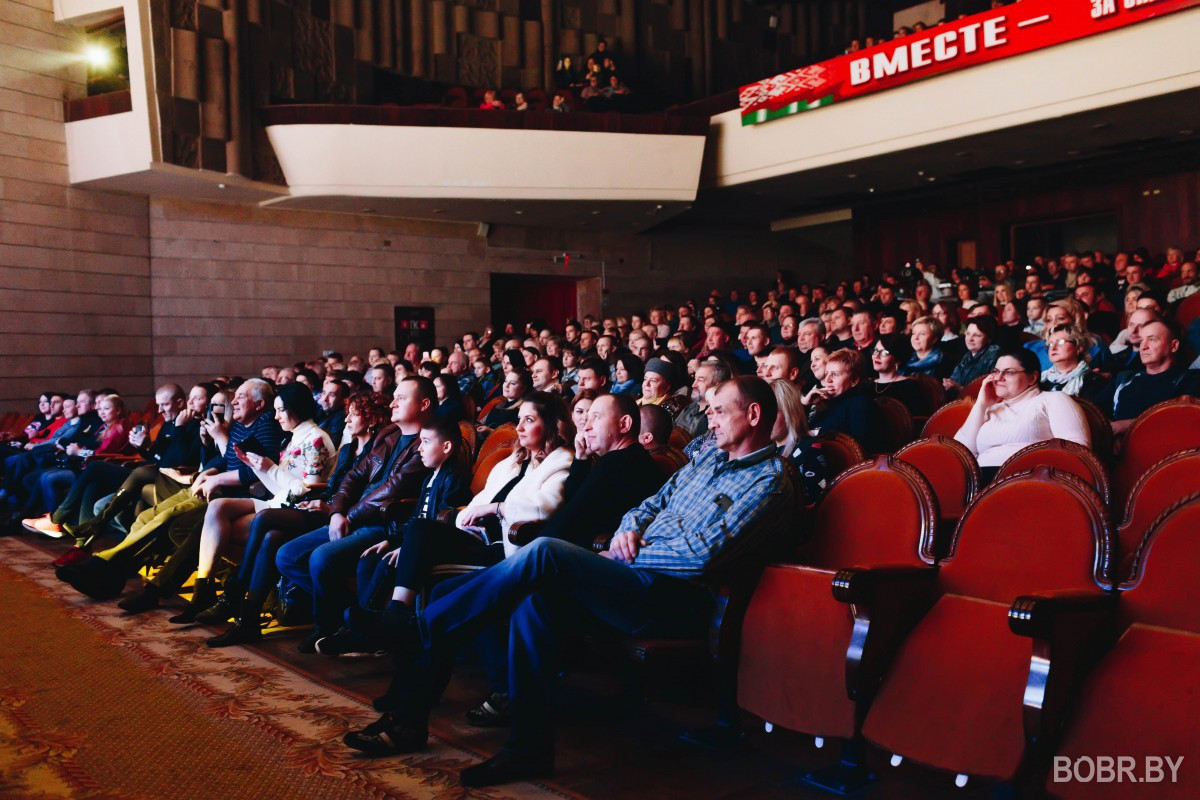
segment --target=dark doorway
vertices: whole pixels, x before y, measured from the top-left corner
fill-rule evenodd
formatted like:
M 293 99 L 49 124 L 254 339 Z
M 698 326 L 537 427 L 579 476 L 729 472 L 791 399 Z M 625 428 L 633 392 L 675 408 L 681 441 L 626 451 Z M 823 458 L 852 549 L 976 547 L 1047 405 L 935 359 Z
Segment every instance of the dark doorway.
M 530 321 L 539 320 L 555 330 L 561 330 L 566 320 L 576 318 L 578 313 L 577 278 L 502 274 L 492 273 L 491 278 L 491 319 L 500 331 L 506 324 L 512 323 L 518 332 L 523 332 L 523 325 Z
M 1030 264 L 1037 255 L 1057 256 L 1069 252 L 1100 250 L 1111 252 L 1118 248 L 1118 220 L 1115 212 L 1085 216 L 1015 224 L 1011 228 L 1011 256 L 1018 265 Z

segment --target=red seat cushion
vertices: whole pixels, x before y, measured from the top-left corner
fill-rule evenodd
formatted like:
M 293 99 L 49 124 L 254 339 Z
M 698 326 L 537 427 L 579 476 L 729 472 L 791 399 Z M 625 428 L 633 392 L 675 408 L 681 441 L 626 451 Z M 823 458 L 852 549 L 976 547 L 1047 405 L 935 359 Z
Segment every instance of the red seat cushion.
M 862 727 L 866 738 L 883 748 L 925 765 L 954 772 L 1005 780 L 1014 777 L 1024 753 L 1025 743 L 1022 721 L 1023 697 L 1032 650 L 1031 640 L 1011 634 L 1007 620 L 1009 604 L 953 595 L 943 595 L 905 641 Z
M 792 565 L 771 567 L 764 571 L 744 618 L 738 679 L 738 705 L 768 721 L 791 730 L 819 736 L 848 738 L 855 733 L 854 704 L 848 697 L 845 680 L 846 654 L 853 625 L 849 606 L 835 600 L 831 591 L 834 571 Z
M 1135 777 L 1143 774 L 1146 756 L 1184 758 L 1177 771 L 1178 783 L 1170 783 L 1170 770 L 1163 764 L 1167 781 L 1157 783 L 1143 795 L 1131 783 L 1055 782 L 1052 770 L 1045 788 L 1057 798 L 1119 799 L 1145 795 L 1160 800 L 1200 797 L 1200 738 L 1196 734 L 1196 720 L 1200 714 L 1200 635 L 1140 625 L 1130 626 L 1115 647 L 1087 679 L 1076 704 L 1077 711 L 1067 727 L 1058 755 L 1074 760 L 1084 756 L 1134 757 Z

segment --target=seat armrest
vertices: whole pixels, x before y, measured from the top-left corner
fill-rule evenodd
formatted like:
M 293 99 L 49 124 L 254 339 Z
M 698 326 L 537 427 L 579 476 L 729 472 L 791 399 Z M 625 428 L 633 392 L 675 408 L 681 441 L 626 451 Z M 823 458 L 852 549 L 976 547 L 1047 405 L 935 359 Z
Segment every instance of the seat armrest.
M 540 536 L 546 525 L 545 521 L 514 522 L 510 527 L 510 532 L 507 538 L 511 544 L 518 546 L 525 546 Z
M 902 589 L 906 586 L 911 586 L 916 590 L 925 591 L 931 586 L 937 575 L 937 569 L 930 566 L 886 566 L 882 567 L 855 567 L 839 570 L 835 575 L 832 582 L 832 589 L 835 599 L 843 603 L 854 604 L 870 603 L 880 587 L 886 585 L 890 588 Z
M 1074 629 L 1080 626 L 1102 628 L 1111 624 L 1117 607 L 1117 596 L 1110 594 L 1068 592 L 1057 594 L 1020 596 L 1014 601 L 1008 612 L 1009 626 L 1013 633 L 1035 639 L 1048 639 L 1054 636 L 1057 628 L 1064 625 Z
M 838 571 L 831 582 L 834 599 L 849 605 L 853 623 L 850 642 L 846 651 L 845 682 L 848 698 L 855 702 L 856 724 L 861 726 L 868 708 L 897 650 L 914 625 L 928 610 L 932 602 L 938 569 L 932 566 L 881 566 L 875 567 L 853 567 Z
M 1087 671 L 1097 663 L 1116 635 L 1117 595 L 1097 592 L 1072 592 L 1018 597 L 1009 608 L 1009 625 L 1014 634 L 1032 639 L 1032 650 L 1023 701 L 1023 726 L 1027 744 L 1036 759 L 1047 762 L 1055 747 L 1055 739 L 1073 695 Z

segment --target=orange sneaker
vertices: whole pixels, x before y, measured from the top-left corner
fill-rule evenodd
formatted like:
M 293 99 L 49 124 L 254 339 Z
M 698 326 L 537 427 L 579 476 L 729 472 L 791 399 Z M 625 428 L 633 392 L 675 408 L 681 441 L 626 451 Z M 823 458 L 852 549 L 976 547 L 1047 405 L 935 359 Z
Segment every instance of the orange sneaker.
M 46 514 L 40 517 L 21 520 L 23 527 L 31 532 L 48 536 L 52 538 L 61 538 L 63 534 L 62 528 L 58 525 L 52 522 L 50 514 Z

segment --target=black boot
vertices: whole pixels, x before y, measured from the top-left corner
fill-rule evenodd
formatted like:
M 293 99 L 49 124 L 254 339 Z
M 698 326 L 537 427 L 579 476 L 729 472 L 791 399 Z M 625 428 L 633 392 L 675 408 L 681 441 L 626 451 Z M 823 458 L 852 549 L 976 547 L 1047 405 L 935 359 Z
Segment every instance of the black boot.
M 195 622 L 198 615 L 216 602 L 216 589 L 210 582 L 208 578 L 197 578 L 193 590 L 193 597 L 183 612 L 169 618 L 169 622 L 176 624 L 191 624 Z
M 101 601 L 116 598 L 123 591 L 129 574 L 125 566 L 115 561 L 110 562 L 95 555 L 85 560 L 57 568 L 56 576 L 90 598 Z
M 196 622 L 207 625 L 219 625 L 228 622 L 236 617 L 244 601 L 244 591 L 239 582 L 235 571 L 230 573 L 224 583 L 221 597 L 211 606 L 196 616 Z
M 119 602 L 117 606 L 130 614 L 136 614 L 158 608 L 162 590 L 152 583 L 146 583 L 142 590 Z
M 259 617 L 256 615 L 250 618 L 238 618 L 232 627 L 220 635 L 211 638 L 205 643 L 210 647 L 224 647 L 233 645 L 253 643 L 261 641 L 262 636 Z

